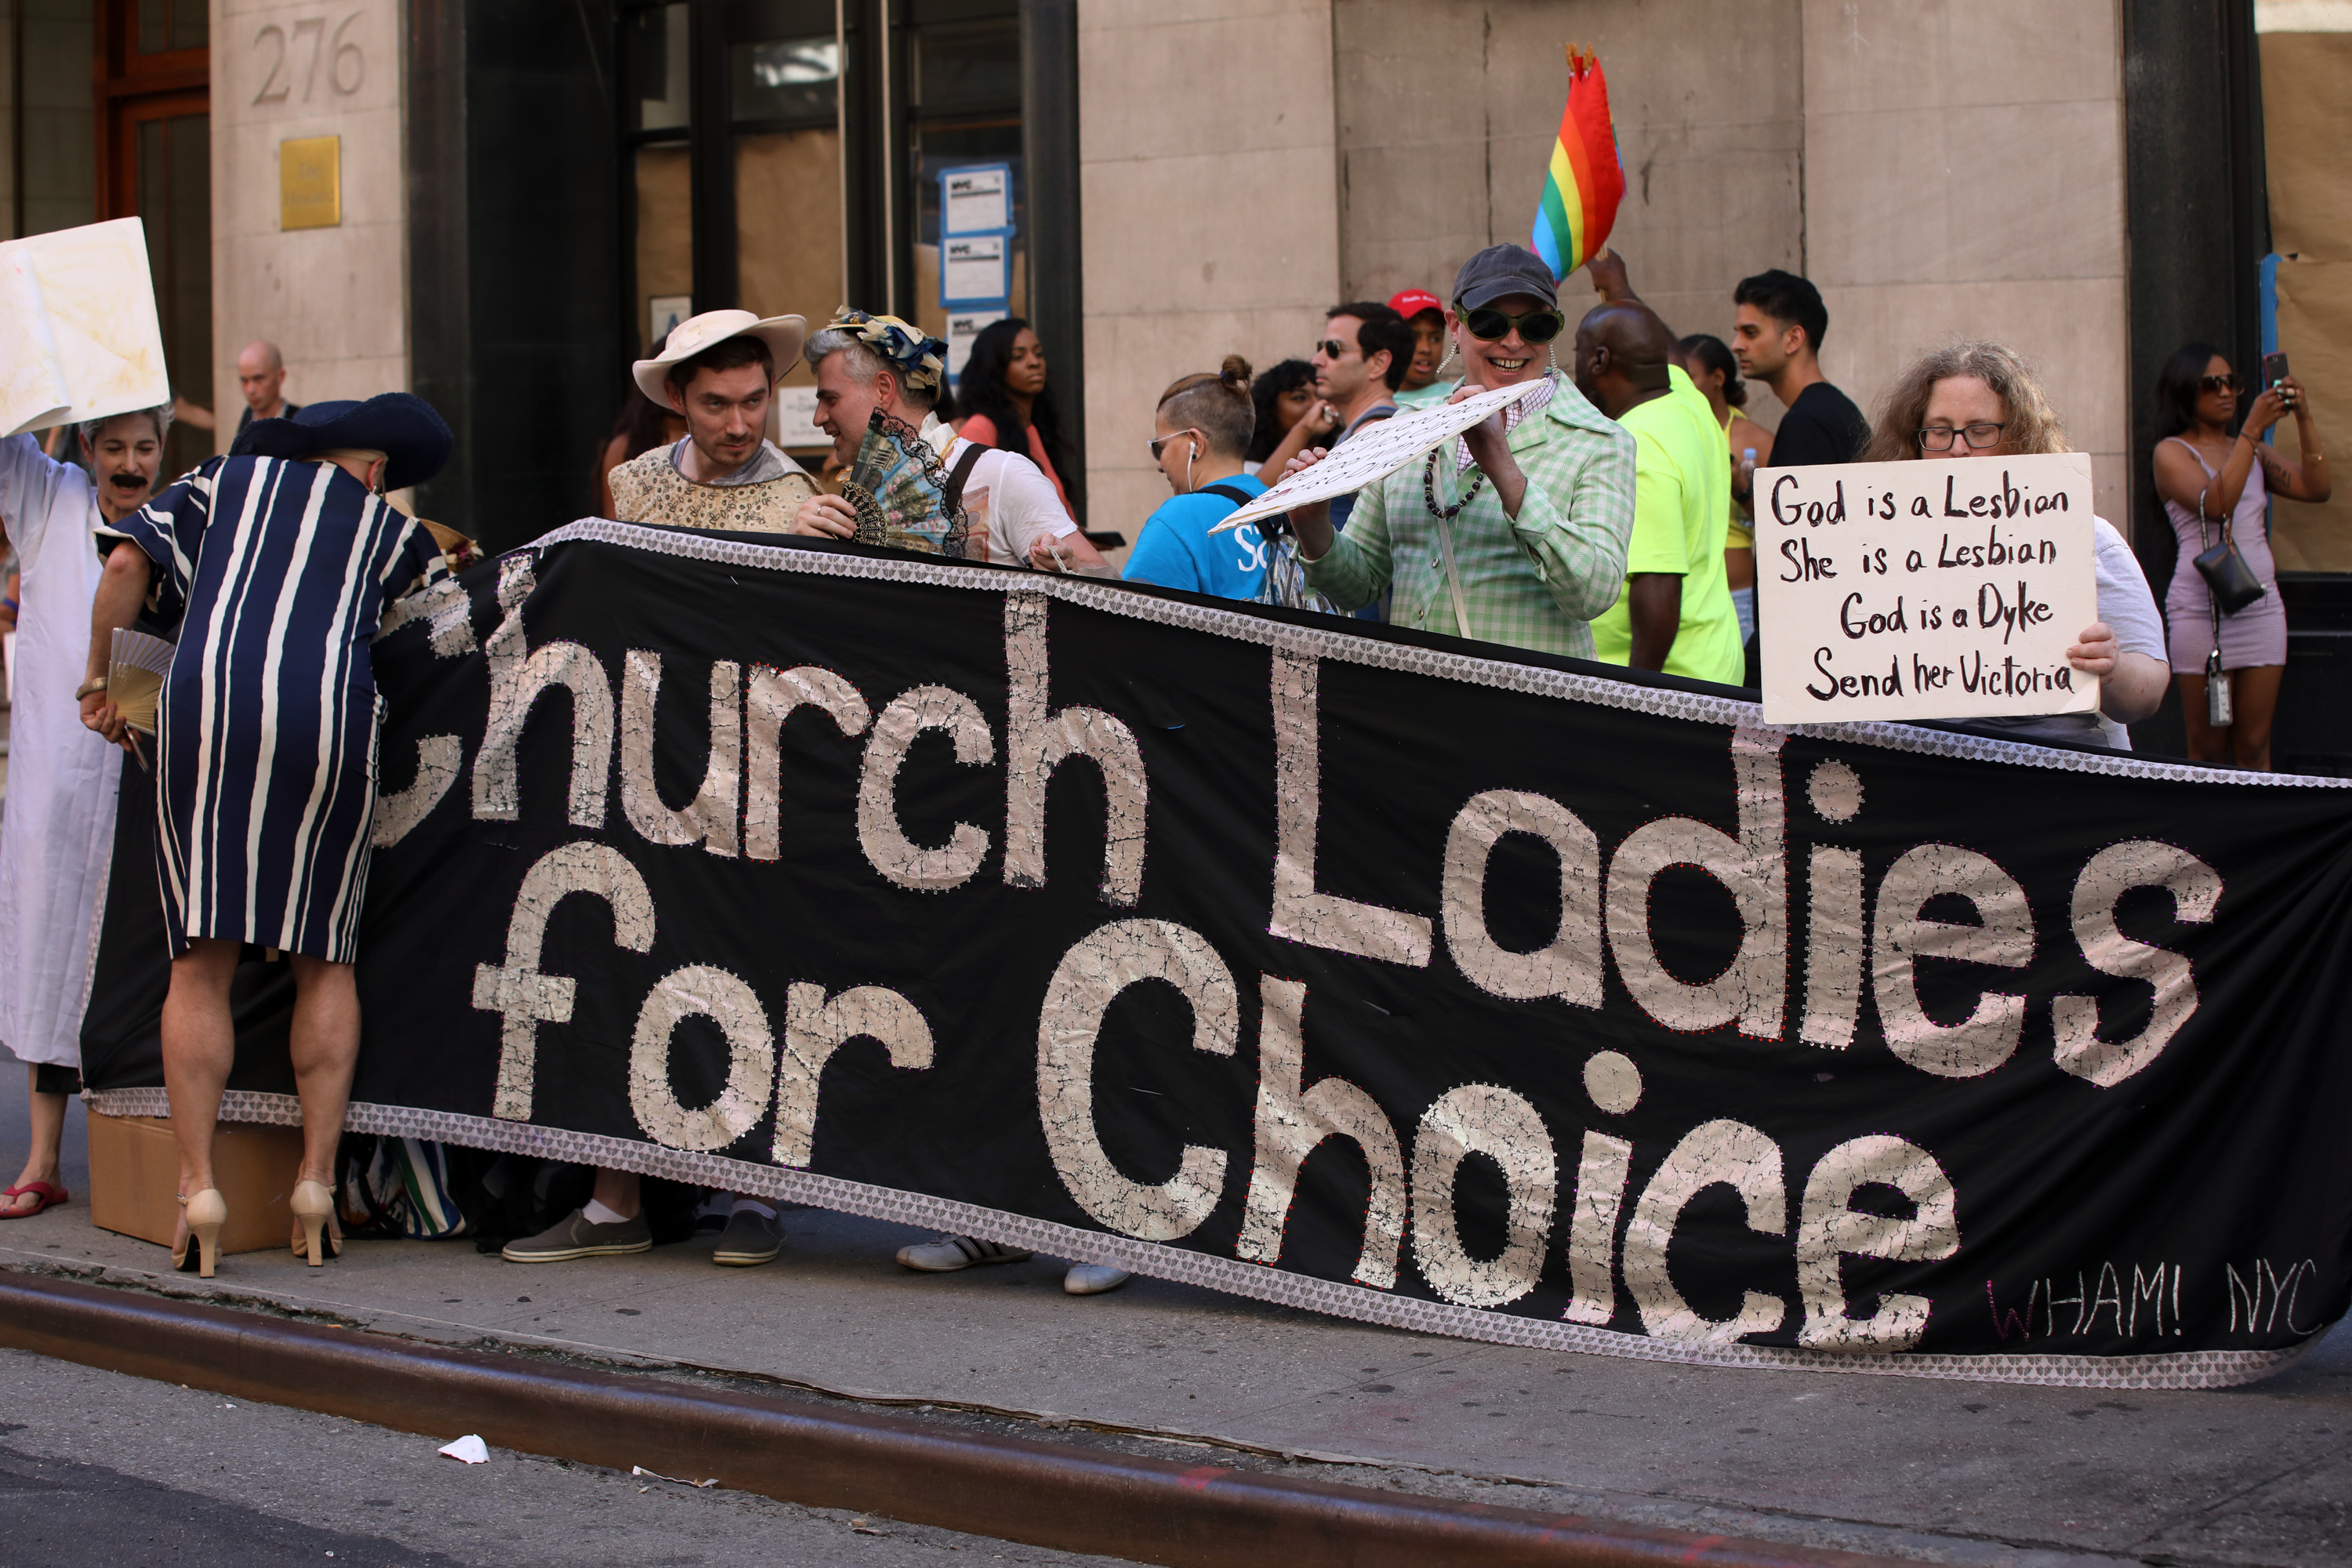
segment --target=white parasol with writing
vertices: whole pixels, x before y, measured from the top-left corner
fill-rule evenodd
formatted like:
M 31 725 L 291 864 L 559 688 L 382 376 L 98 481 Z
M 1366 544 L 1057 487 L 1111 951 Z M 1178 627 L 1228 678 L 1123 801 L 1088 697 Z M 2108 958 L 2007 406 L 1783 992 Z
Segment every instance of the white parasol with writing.
M 1536 390 L 1540 381 L 1482 391 L 1462 401 L 1402 414 L 1366 426 L 1316 465 L 1277 484 L 1209 531 L 1220 533 L 1262 518 L 1358 491 L 1391 475 Z

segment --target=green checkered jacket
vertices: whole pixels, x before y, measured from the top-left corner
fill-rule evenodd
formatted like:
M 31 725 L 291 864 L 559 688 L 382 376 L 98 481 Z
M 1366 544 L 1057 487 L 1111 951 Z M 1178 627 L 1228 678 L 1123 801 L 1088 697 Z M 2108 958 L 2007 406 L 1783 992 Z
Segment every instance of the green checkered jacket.
M 1613 606 L 1622 586 L 1634 510 L 1634 440 L 1555 372 L 1557 384 L 1548 406 L 1517 422 L 1507 443 L 1529 482 L 1517 520 L 1506 518 L 1491 481 L 1448 523 L 1469 626 L 1457 626 L 1436 529 L 1424 498 L 1425 458 L 1359 492 L 1348 526 L 1324 557 L 1306 566 L 1306 582 L 1345 609 L 1361 607 L 1392 586 L 1391 624 L 1590 659 L 1594 650 L 1589 622 Z M 1437 452 L 1436 494 L 1441 507 L 1454 504 L 1468 476 L 1457 476 L 1451 441 Z

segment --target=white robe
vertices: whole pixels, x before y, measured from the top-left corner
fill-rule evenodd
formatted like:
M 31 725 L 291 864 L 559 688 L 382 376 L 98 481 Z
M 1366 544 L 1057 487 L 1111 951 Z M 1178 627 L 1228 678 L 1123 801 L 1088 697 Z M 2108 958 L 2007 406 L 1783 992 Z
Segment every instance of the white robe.
M 21 578 L 5 805 L 0 816 L 0 1040 L 22 1061 L 76 1065 L 110 861 L 121 752 L 82 725 L 73 690 L 85 676 L 94 599 L 103 568 L 93 531 L 100 521 L 94 485 L 83 469 L 46 458 L 30 435 L 0 440 L 0 516 L 19 555 Z

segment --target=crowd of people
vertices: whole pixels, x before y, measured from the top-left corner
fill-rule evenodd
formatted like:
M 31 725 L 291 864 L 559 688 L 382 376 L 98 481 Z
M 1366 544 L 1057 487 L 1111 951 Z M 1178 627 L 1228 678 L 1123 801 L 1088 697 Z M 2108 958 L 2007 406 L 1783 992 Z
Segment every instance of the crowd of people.
M 680 322 L 641 360 L 594 472 L 601 512 L 622 522 L 859 540 L 1002 566 L 1096 576 L 1349 617 L 1736 687 L 1753 684 L 1759 643 L 1751 489 L 1759 468 L 2069 451 L 2063 421 L 2023 357 L 1996 342 L 1960 342 L 1921 355 L 1896 377 L 1872 422 L 1821 371 L 1829 312 L 1808 279 L 1776 268 L 1743 279 L 1730 295 L 1730 339 L 1673 331 L 1606 251 L 1589 267 L 1597 300 L 1572 323 L 1545 261 L 1506 244 L 1470 257 L 1444 297 L 1422 289 L 1332 306 L 1310 354 L 1256 374 L 1241 356 L 1171 381 L 1155 403 L 1148 450 L 1172 494 L 1143 521 L 1122 574 L 1082 526 L 1084 478 L 1036 331 L 1016 318 L 981 331 L 950 393 L 945 343 L 899 318 L 845 309 L 813 332 L 803 318 L 715 310 Z M 0 1219 L 60 1203 L 58 1138 L 76 1077 L 84 979 L 125 751 L 153 775 L 162 905 L 173 956 L 161 1030 L 182 1173 L 174 1265 L 213 1274 L 226 1205 L 212 1181 L 212 1132 L 234 1050 L 228 984 L 247 945 L 284 952 L 297 977 L 290 1050 L 306 1129 L 290 1244 L 314 1266 L 336 1253 L 335 1150 L 361 1033 L 352 968 L 373 803 L 374 695 L 364 641 L 338 634 L 446 576 L 468 548 L 386 500 L 438 472 L 454 446 L 447 426 L 413 395 L 290 404 L 282 354 L 257 342 L 237 361 L 247 406 L 229 450 L 155 493 L 175 404 L 81 426 L 79 463 L 25 435 L 0 443 L 0 509 L 16 556 L 15 769 L 0 843 L 0 1037 L 30 1071 L 34 1146 Z M 2181 548 L 2161 612 L 2123 534 L 2095 521 L 2098 611 L 2067 657 L 2102 684 L 2099 712 L 2001 721 L 2022 738 L 2118 746 L 2177 684 L 2195 758 L 2265 768 L 2286 632 L 2265 537 L 2269 497 L 2325 500 L 2330 487 L 2311 407 L 2292 376 L 2253 389 L 2210 346 L 2185 345 L 2154 388 L 2164 427 L 2153 474 Z M 1234 512 L 1399 414 L 1511 386 L 1526 394 L 1439 448 L 1351 494 L 1221 531 Z M 602 1170 L 582 1205 L 503 1252 L 519 1264 L 642 1252 L 654 1243 L 635 1175 Z M 150 758 L 108 693 L 111 638 L 147 615 L 179 639 Z M 718 1264 L 751 1266 L 778 1257 L 783 1224 L 772 1203 L 722 1194 Z M 826 456 L 814 475 L 786 450 L 775 388 L 800 363 L 811 370 Z M 950 1237 L 901 1250 L 907 1268 L 942 1272 L 1028 1256 L 984 1237 Z M 2251 603 L 2220 604 L 2201 568 L 2219 544 L 2263 590 Z M 1123 1271 L 1077 1262 L 1065 1282 L 1077 1295 L 1116 1289 Z M 1749 384 L 1766 385 L 1783 409 L 1772 429 L 1746 413 Z M 2292 461 L 2264 435 L 2292 416 L 2300 448 Z

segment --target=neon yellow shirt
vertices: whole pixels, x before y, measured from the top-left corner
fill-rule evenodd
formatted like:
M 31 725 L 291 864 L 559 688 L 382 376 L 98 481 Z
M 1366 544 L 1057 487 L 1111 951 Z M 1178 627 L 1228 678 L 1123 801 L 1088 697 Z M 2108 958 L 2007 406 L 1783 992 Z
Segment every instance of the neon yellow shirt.
M 1754 536 L 1752 520 L 1735 497 L 1728 500 L 1728 528 L 1727 539 L 1727 549 L 1754 550 Z M 1730 447 L 1730 431 L 1738 412 L 1727 407 L 1720 422 L 1727 454 L 1735 458 L 1738 454 Z
M 1666 673 L 1737 686 L 1744 675 L 1744 657 L 1724 564 L 1730 502 L 1730 479 L 1724 433 L 1706 400 L 1679 366 L 1669 366 L 1670 392 L 1630 409 L 1619 423 L 1635 438 L 1635 508 L 1626 568 L 1628 574 L 1645 573 L 1678 575 L 1683 578 L 1680 626 L 1664 667 Z M 1628 589 L 1592 626 L 1596 658 L 1622 665 L 1630 663 L 1631 630 Z

